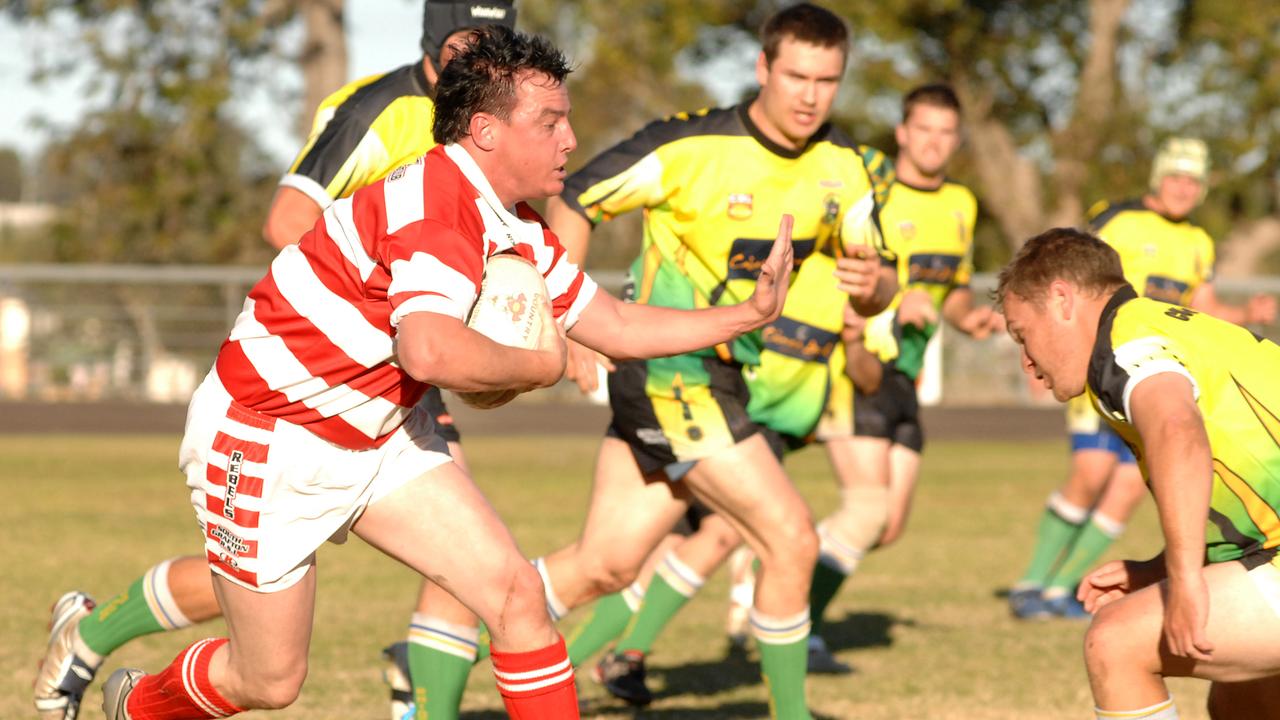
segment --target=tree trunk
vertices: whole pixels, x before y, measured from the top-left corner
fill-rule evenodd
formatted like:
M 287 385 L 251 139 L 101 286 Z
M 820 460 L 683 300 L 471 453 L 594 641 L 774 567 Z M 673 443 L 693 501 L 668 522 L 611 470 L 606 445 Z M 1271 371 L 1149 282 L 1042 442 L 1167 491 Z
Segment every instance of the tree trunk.
M 298 62 L 304 79 L 304 95 L 297 126 L 299 137 L 306 137 L 310 132 L 315 110 L 326 96 L 339 88 L 347 79 L 347 56 L 344 27 L 344 0 L 297 0 L 297 11 L 302 16 L 305 28 L 305 38 Z

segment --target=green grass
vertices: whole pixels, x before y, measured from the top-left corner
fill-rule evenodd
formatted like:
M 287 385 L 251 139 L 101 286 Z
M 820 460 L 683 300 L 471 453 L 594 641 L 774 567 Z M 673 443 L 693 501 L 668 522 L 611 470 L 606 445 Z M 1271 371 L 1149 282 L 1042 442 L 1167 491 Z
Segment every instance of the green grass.
M 871 556 L 833 604 L 827 634 L 838 656 L 859 668 L 852 678 L 814 677 L 808 682 L 812 707 L 834 718 L 1084 718 L 1092 708 L 1079 652 L 1084 625 L 1064 622 L 1021 624 L 1009 619 L 1001 592 L 1022 570 L 1044 498 L 1066 471 L 1066 452 L 1063 441 L 1035 443 L 937 443 L 928 450 L 910 529 L 898 545 Z M 177 437 L 0 437 L 6 519 L 0 530 L 6 598 L 0 613 L 0 718 L 32 717 L 28 694 L 36 660 L 42 654 L 49 604 L 66 589 L 81 588 L 104 600 L 164 557 L 197 551 L 200 539 L 176 465 Z M 410 572 L 353 540 L 343 547 L 328 546 L 320 552 L 318 603 L 309 679 L 298 702 L 278 718 L 385 718 L 386 708 L 377 659 L 381 646 L 402 636 L 416 596 L 417 580 Z M 596 442 L 592 437 L 516 438 L 474 437 L 464 441 L 478 479 L 529 554 L 542 554 L 572 539 L 581 525 Z M 649 667 L 659 698 L 643 718 L 743 718 L 765 716 L 764 691 L 753 663 L 722 660 L 726 582 L 721 571 L 675 621 L 656 646 Z M 107 661 L 100 678 L 122 663 L 157 670 L 193 639 L 222 632 L 217 623 L 168 635 L 150 636 L 125 647 Z M 820 517 L 837 497 L 823 455 L 819 450 L 805 450 L 787 462 L 793 476 Z M 464 718 L 504 718 L 487 661 L 474 672 L 464 700 Z M 1111 555 L 1148 557 L 1160 546 L 1154 515 L 1148 502 Z M 1172 685 L 1183 718 L 1203 718 L 1204 683 L 1185 681 Z M 599 688 L 583 682 L 588 717 L 622 718 L 634 715 L 605 699 Z M 95 683 L 81 717 L 100 718 L 100 694 Z

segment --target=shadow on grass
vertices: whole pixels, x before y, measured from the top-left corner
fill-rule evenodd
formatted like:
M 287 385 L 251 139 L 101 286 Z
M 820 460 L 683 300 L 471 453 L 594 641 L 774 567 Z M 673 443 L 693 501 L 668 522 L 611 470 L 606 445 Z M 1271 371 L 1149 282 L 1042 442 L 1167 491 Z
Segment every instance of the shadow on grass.
M 892 644 L 891 631 L 897 625 L 910 627 L 916 624 L 914 620 L 905 620 L 884 612 L 857 612 L 848 614 L 837 620 L 830 620 L 823 623 L 822 635 L 830 651 L 854 650 L 858 649 L 887 647 Z

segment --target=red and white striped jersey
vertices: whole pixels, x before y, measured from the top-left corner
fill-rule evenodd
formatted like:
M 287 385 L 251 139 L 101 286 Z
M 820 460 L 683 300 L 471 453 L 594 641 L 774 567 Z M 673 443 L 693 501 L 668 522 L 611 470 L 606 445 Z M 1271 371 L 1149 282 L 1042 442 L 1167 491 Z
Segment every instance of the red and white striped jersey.
M 396 169 L 384 179 L 334 203 L 299 243 L 282 249 L 265 277 L 252 289 L 214 365 L 222 382 L 238 404 L 304 427 L 331 442 L 354 450 L 375 447 L 402 424 L 428 386 L 407 375 L 396 362 L 396 328 L 401 318 L 412 312 L 435 312 L 465 320 L 477 296 L 488 256 L 511 250 L 533 262 L 545 278 L 555 315 L 568 330 L 593 297 L 598 286 L 565 257 L 565 250 L 534 210 L 520 202 L 513 212 L 502 206 L 480 169 L 462 147 L 436 147 L 414 163 Z

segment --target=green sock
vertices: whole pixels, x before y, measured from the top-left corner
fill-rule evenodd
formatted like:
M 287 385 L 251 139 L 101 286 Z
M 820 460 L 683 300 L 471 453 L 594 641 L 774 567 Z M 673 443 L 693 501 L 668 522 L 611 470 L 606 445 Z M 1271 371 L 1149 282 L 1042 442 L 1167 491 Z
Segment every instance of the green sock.
M 1046 588 L 1057 588 L 1073 592 L 1085 575 L 1123 530 L 1123 526 L 1109 519 L 1095 514 L 1079 533 L 1066 556 L 1046 584 Z
M 459 715 L 461 699 L 475 658 L 478 629 L 457 625 L 435 618 L 415 613 L 409 632 L 408 659 L 416 709 L 415 719 L 420 720 L 456 720 Z
M 811 634 L 818 634 L 821 628 L 825 611 L 848 576 L 848 575 L 819 558 L 815 567 L 809 597 L 812 621 Z
M 752 609 L 752 626 L 761 660 L 762 675 L 769 694 L 770 717 L 776 720 L 812 720 L 808 710 L 805 695 L 805 682 L 807 670 L 808 609 L 791 618 L 774 618 L 761 615 Z
M 569 660 L 575 666 L 579 665 L 621 634 L 635 614 L 625 595 L 629 590 L 603 597 L 594 604 L 590 617 L 583 623 L 577 626 L 567 639 Z
M 655 573 L 646 592 L 640 610 L 635 616 L 622 639 L 617 643 L 616 652 L 637 651 L 647 654 L 651 650 L 653 643 L 666 625 L 690 599 L 691 595 L 684 594 L 678 590 L 660 573 Z M 693 587 L 693 592 L 697 592 L 697 587 Z
M 1033 553 L 1031 562 L 1018 585 L 1026 587 L 1043 587 L 1052 574 L 1055 567 L 1080 532 L 1087 515 L 1087 510 L 1066 502 L 1056 491 L 1051 497 L 1042 515 L 1037 534 L 1037 541 Z
M 131 584 L 127 590 L 94 610 L 80 621 L 78 628 L 82 640 L 88 648 L 102 656 L 108 655 L 122 645 L 135 638 L 158 632 L 188 627 L 192 624 L 181 612 L 169 591 L 167 580 L 170 561 L 166 560 L 151 568 Z
M 491 638 L 484 623 L 481 621 L 478 626 L 479 633 L 477 643 L 477 651 L 476 660 L 477 662 L 488 658 L 490 654 L 490 646 Z

